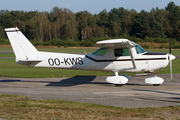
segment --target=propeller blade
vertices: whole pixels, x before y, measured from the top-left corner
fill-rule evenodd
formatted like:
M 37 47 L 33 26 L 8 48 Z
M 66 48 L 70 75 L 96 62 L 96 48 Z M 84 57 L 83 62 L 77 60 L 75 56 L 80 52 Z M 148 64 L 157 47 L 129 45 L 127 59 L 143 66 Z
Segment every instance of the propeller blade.
M 171 79 L 173 79 L 172 72 L 172 64 L 171 55 L 169 55 L 170 67 Z
M 172 58 L 171 51 L 171 38 L 170 36 L 169 43 L 169 56 L 170 68 L 171 79 L 173 79 L 172 72 L 172 60 L 171 56 Z
M 169 54 L 171 54 L 171 38 L 170 36 L 169 43 Z

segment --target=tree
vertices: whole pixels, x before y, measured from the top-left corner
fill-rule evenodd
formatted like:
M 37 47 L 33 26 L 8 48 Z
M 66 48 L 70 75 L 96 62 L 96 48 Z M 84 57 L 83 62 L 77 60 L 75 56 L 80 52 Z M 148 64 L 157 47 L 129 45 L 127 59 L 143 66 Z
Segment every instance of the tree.
M 54 28 L 52 32 L 54 37 L 55 38 L 59 38 L 65 40 L 70 39 L 74 40 L 72 39 L 76 38 L 77 30 L 77 23 L 75 14 L 70 10 L 65 8 L 62 8 L 54 7 L 50 14 L 51 17 L 50 20 L 52 23 L 53 28 Z
M 111 35 L 115 36 L 119 36 L 124 35 L 122 34 L 129 35 L 131 32 L 131 30 L 133 23 L 132 19 L 137 15 L 137 12 L 134 10 L 133 9 L 129 11 L 130 10 L 127 10 L 122 7 L 121 7 L 117 9 L 115 8 L 111 9 L 111 11 L 109 13 L 109 17 L 110 25 Z M 115 33 L 112 32 L 114 31 Z
M 170 28 L 170 32 L 169 30 L 167 34 L 169 35 L 167 36 L 178 38 L 179 34 L 178 36 L 179 32 L 178 32 L 180 28 L 179 24 L 180 22 L 180 8 L 177 6 L 176 6 L 174 2 L 169 2 L 169 3 L 165 9 L 170 12 L 170 13 L 168 17 L 169 23 L 171 23 L 170 26 L 171 30 Z
M 148 12 L 147 12 L 143 10 L 135 17 L 135 18 L 133 22 L 134 22 L 132 30 L 135 36 L 139 37 L 144 39 L 146 36 L 151 37 L 152 33 L 150 26 L 149 17 L 149 16 Z
M 99 18 L 97 21 L 98 26 L 101 26 L 108 27 L 109 23 L 109 16 L 106 9 L 105 9 L 98 14 Z
M 15 26 L 14 21 L 13 23 L 12 17 L 9 11 L 5 10 L 7 11 L 4 10 L 1 10 L 0 15 L 0 26 L 4 26 L 2 27 L 6 28 L 10 27 Z
M 91 36 L 92 38 L 92 29 L 95 24 L 96 24 L 96 20 L 92 14 L 87 11 L 82 11 L 77 13 L 76 14 L 76 20 L 77 20 L 79 24 L 78 23 L 79 36 L 80 34 L 79 38 L 82 40 L 89 39 Z
M 165 25 L 166 21 L 167 23 L 167 17 L 168 19 L 169 12 L 163 9 L 159 9 L 157 6 L 156 11 L 153 7 L 152 10 L 151 10 L 149 15 L 149 19 L 152 35 L 149 37 L 166 37 L 165 32 L 166 23 Z

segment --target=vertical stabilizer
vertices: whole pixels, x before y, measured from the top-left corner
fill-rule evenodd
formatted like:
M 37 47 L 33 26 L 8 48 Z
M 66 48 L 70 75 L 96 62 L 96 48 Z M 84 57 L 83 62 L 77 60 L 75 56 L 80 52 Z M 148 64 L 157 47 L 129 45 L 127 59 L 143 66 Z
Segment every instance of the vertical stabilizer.
M 12 47 L 16 57 L 16 61 L 23 60 L 21 61 L 37 60 L 38 60 L 38 52 L 37 50 L 29 41 L 22 33 L 17 27 L 13 28 L 6 28 L 5 30 L 6 32 Z

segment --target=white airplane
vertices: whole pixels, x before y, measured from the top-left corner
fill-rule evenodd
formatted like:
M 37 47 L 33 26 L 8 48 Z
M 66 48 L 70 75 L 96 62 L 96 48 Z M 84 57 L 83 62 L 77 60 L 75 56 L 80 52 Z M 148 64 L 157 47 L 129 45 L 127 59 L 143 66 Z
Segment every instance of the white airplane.
M 166 53 L 149 53 L 145 51 L 142 47 L 135 43 L 127 39 L 118 39 L 106 40 L 97 42 L 95 46 L 101 48 L 91 54 L 86 55 L 76 54 L 57 53 L 47 52 L 41 52 L 36 49 L 22 33 L 17 27 L 13 28 L 6 28 L 5 30 L 9 39 L 16 57 L 16 62 L 22 65 L 37 67 L 61 68 L 68 69 L 75 69 L 86 70 L 101 71 L 114 72 L 116 76 L 111 76 L 106 78 L 106 82 L 114 84 L 117 86 L 121 86 L 127 83 L 131 78 L 130 76 L 126 75 L 119 75 L 119 73 L 124 72 L 134 72 L 132 73 L 144 72 L 144 74 L 137 74 L 134 76 L 149 75 L 153 75 L 149 78 L 145 78 L 145 83 L 151 84 L 155 86 L 158 86 L 164 82 L 162 78 L 155 76 L 155 73 L 159 72 L 168 65 L 169 61 L 174 60 L 176 56 Z M 153 71 L 160 69 L 160 71 L 155 72 Z

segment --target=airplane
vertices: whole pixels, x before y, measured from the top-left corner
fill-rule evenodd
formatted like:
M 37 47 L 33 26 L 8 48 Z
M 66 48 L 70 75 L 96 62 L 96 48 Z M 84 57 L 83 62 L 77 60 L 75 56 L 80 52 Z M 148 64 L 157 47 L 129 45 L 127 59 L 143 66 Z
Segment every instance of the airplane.
M 158 86 L 164 82 L 164 79 L 154 75 L 159 72 L 168 65 L 170 60 L 170 62 L 176 58 L 175 56 L 167 53 L 151 53 L 147 52 L 139 45 L 127 39 L 115 39 L 99 41 L 95 44 L 95 47 L 101 47 L 91 54 L 84 55 L 80 54 L 61 53 L 45 52 L 41 52 L 37 50 L 23 34 L 17 27 L 12 28 L 6 28 L 5 30 L 10 42 L 16 57 L 16 62 L 22 65 L 28 66 L 39 67 L 57 68 L 70 69 L 88 70 L 97 71 L 101 71 L 114 72 L 116 76 L 110 76 L 106 78 L 106 82 L 114 84 L 117 86 L 121 86 L 127 83 L 131 78 L 131 77 L 127 75 L 119 74 L 120 73 L 141 73 L 133 75 L 136 76 L 150 75 L 150 77 L 145 79 L 145 83 L 155 85 L 153 86 Z

